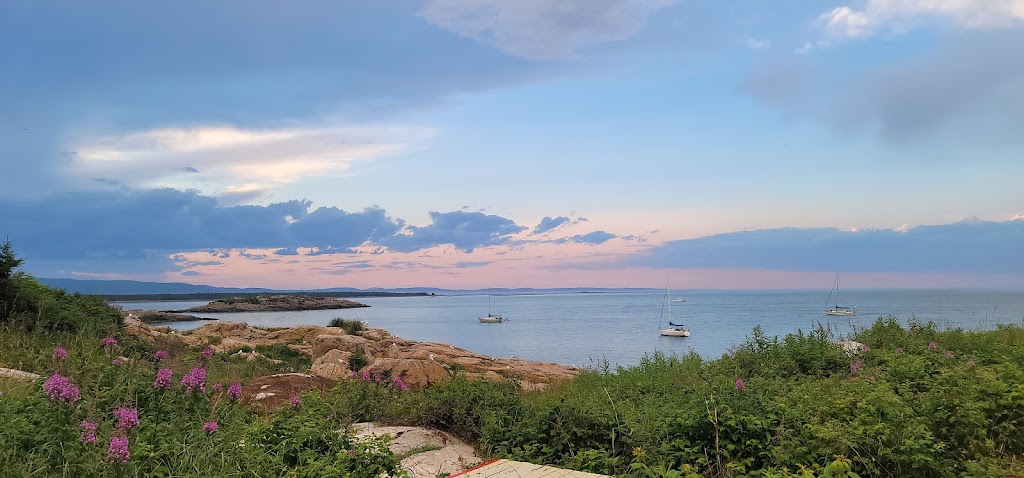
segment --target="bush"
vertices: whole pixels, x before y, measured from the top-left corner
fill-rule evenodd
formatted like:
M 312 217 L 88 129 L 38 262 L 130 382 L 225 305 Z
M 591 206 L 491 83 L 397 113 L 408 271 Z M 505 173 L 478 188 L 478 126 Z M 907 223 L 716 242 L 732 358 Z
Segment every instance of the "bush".
M 347 334 L 354 335 L 358 332 L 366 330 L 366 325 L 363 321 L 357 320 L 349 320 L 339 317 L 331 320 L 328 325 L 330 327 L 335 327 L 342 328 Z

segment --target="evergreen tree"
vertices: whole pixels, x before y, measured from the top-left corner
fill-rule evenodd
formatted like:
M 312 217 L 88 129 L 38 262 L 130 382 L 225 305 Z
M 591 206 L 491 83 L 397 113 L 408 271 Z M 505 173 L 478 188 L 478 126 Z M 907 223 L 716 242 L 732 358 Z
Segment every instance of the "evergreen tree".
M 7 285 L 14 274 L 14 270 L 18 268 L 22 264 L 24 260 L 17 257 L 13 250 L 10 240 L 8 238 L 0 247 L 0 284 Z
M 23 263 L 23 259 L 17 257 L 8 238 L 0 247 L 0 319 L 4 319 L 14 311 L 17 294 L 12 278 L 16 269 Z

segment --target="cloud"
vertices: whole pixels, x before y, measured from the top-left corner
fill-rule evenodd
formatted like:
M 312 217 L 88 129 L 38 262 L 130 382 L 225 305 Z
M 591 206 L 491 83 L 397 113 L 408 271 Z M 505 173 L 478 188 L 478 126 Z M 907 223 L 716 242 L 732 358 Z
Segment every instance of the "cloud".
M 753 38 L 746 38 L 744 42 L 747 48 L 755 50 L 768 48 L 771 46 L 771 42 L 766 40 L 761 40 Z
M 582 235 L 576 235 L 568 238 L 568 241 L 572 242 L 595 245 L 602 244 L 617 237 L 616 235 L 604 231 L 595 231 Z
M 904 232 L 888 229 L 860 230 L 853 232 L 830 228 L 811 229 L 789 228 L 726 233 L 694 239 L 670 241 L 650 249 L 647 254 L 635 260 L 636 265 L 666 268 L 725 268 L 797 271 L 866 272 L 933 272 L 1020 274 L 1024 269 L 1024 255 L 1019 254 L 1020 244 L 1024 244 L 1024 221 L 993 222 L 976 220 L 969 220 L 945 225 L 926 225 L 909 228 Z
M 1007 144 L 1024 144 L 1024 137 L 1018 133 L 1024 125 L 1024 56 L 1017 54 L 1017 45 L 1024 44 L 1024 31 L 997 31 L 962 35 L 948 41 L 929 53 L 882 65 L 850 67 L 840 58 L 811 58 L 804 56 L 762 64 L 753 70 L 741 84 L 741 89 L 765 104 L 791 117 L 807 117 L 821 121 L 843 134 L 876 134 L 895 144 L 930 141 L 958 141 L 976 145 Z
M 421 16 L 436 25 L 459 35 L 482 41 L 510 54 L 530 59 L 547 60 L 572 57 L 579 50 L 592 44 L 621 40 L 630 37 L 644 27 L 648 16 L 657 10 L 674 4 L 675 0 L 521 0 L 515 1 L 493 0 L 430 0 L 420 12 Z
M 316 142 L 328 143 L 339 136 L 330 131 L 342 124 L 389 124 L 403 112 L 440 102 L 453 95 L 525 83 L 557 74 L 551 68 L 508 56 L 479 43 L 458 38 L 415 15 L 416 5 L 398 2 L 360 2 L 340 4 L 332 0 L 308 0 L 299 7 L 279 2 L 212 5 L 205 0 L 179 0 L 171 8 L 157 3 L 96 0 L 88 3 L 17 2 L 0 15 L 0 58 L 4 58 L 4 74 L 0 76 L 0 98 L 6 120 L 0 123 L 0 168 L 19 168 L 19 182 L 0 188 L 0 196 L 17 197 L 81 187 L 80 170 L 69 168 L 77 146 L 95 146 L 94 153 L 132 145 L 133 163 L 121 174 L 101 174 L 136 187 L 170 186 L 180 188 L 199 187 L 198 180 L 185 177 L 208 174 L 204 161 L 211 161 L 234 179 L 255 175 L 260 183 L 288 180 L 311 162 L 343 171 L 345 157 L 374 155 L 373 147 L 392 148 L 407 144 L 388 136 L 385 140 L 326 144 L 331 156 L 301 160 Z M 126 140 L 160 140 L 158 132 L 169 132 L 195 141 L 195 130 L 234 129 L 236 146 L 262 157 L 255 141 L 269 141 L 273 148 L 287 150 L 288 167 L 275 172 L 268 164 L 252 173 L 230 167 L 224 152 L 209 143 L 201 143 L 212 159 L 198 151 L 187 152 L 177 141 L 169 152 Z M 153 165 L 155 156 L 170 158 L 170 164 Z M 185 164 L 185 156 L 204 160 Z M 193 181 L 185 186 L 174 181 Z
M 132 187 L 172 187 L 187 188 L 202 184 L 212 184 L 226 194 L 238 197 L 263 194 L 267 187 L 291 183 L 306 177 L 338 175 L 348 170 L 353 162 L 378 158 L 401 151 L 406 147 L 401 141 L 415 141 L 430 136 L 428 131 L 405 128 L 343 127 L 308 128 L 248 129 L 229 126 L 208 126 L 185 128 L 164 128 L 124 134 L 85 138 L 72 146 L 77 152 L 68 167 L 72 175 L 112 177 Z M 195 166 L 203 168 L 201 174 Z
M 533 230 L 530 234 L 542 234 L 553 230 L 565 225 L 573 223 L 569 217 L 561 216 L 553 218 L 546 216 L 540 222 Z
M 1001 29 L 1017 26 L 1024 22 L 1024 1 L 1020 0 L 869 0 L 863 10 L 854 10 L 847 6 L 841 6 L 820 15 L 816 21 L 831 35 L 836 37 L 859 38 L 868 37 L 883 31 L 906 31 L 921 23 L 938 20 L 949 24 L 957 28 L 975 30 Z
M 486 214 L 479 212 L 455 211 L 446 213 L 436 212 L 429 212 L 432 224 L 422 227 L 411 226 L 403 233 L 378 241 L 393 251 L 408 252 L 446 244 L 450 244 L 458 250 L 468 253 L 479 247 L 508 244 L 512 236 L 527 229 L 511 220 L 500 216 Z
M 457 262 L 453 265 L 457 268 L 475 268 L 482 267 L 488 265 L 492 263 L 492 261 L 460 261 L 462 262 Z
M 276 255 L 298 255 L 298 248 L 310 248 L 308 255 L 351 253 L 360 246 L 382 246 L 407 252 L 450 243 L 460 250 L 469 252 L 476 248 L 508 243 L 510 236 L 526 230 L 507 218 L 475 212 L 431 212 L 431 225 L 422 227 L 406 226 L 405 220 L 389 217 L 384 209 L 375 206 L 351 213 L 335 207 L 312 208 L 312 202 L 295 200 L 263 205 L 226 206 L 213 197 L 194 191 L 181 191 L 173 189 L 138 190 L 122 189 L 68 193 L 43 199 L 0 200 L 0 231 L 8 235 L 22 253 L 35 259 L 96 259 L 103 260 L 144 259 L 164 250 L 170 253 L 204 250 L 219 258 L 230 258 L 232 249 L 274 249 Z M 239 251 L 238 256 L 260 260 L 266 259 L 265 255 Z

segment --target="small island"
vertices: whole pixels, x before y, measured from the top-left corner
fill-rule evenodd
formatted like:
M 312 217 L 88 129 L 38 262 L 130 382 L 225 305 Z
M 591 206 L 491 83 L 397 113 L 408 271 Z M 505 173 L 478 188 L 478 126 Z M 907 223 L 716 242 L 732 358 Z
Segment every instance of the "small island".
M 244 298 L 221 299 L 213 301 L 206 305 L 194 307 L 184 310 L 164 311 L 170 313 L 211 312 L 270 312 L 339 309 L 369 307 L 368 305 L 345 299 L 339 299 L 306 295 L 275 295 Z

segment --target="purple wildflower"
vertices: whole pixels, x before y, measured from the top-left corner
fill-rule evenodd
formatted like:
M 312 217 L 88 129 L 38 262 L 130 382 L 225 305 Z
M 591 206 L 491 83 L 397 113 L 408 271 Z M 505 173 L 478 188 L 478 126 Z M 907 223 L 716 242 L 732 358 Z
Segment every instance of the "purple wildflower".
M 897 347 L 895 351 L 898 354 L 902 354 L 904 351 L 902 347 Z
M 191 394 L 195 388 L 202 392 L 205 392 L 206 377 L 207 375 L 205 368 L 197 367 L 199 368 L 194 368 L 186 375 L 182 379 L 180 383 L 187 388 L 186 392 Z
M 861 344 L 860 346 L 860 350 L 865 352 L 868 351 L 869 351 L 869 346 L 866 344 Z
M 296 408 L 300 408 L 302 404 L 301 398 L 297 395 L 292 395 L 290 398 L 290 403 L 292 407 Z
M 117 428 L 128 430 L 135 426 L 139 426 L 138 410 L 135 408 L 130 408 L 118 407 L 113 412 L 114 417 L 118 420 Z
M 81 433 L 80 439 L 83 444 L 90 444 L 96 442 L 96 436 L 95 432 L 99 424 L 87 421 L 83 421 L 80 423 Z
M 219 426 L 216 421 L 210 421 L 203 424 L 203 429 L 206 433 L 211 435 L 218 430 Z
M 857 359 L 849 366 L 851 373 L 856 373 L 859 369 L 863 367 L 863 362 L 859 359 Z
M 738 378 L 735 383 L 736 390 L 741 391 L 741 392 L 745 390 L 745 384 L 742 378 Z
M 403 391 L 403 392 L 408 391 L 408 387 L 401 378 L 400 376 L 395 376 L 393 380 L 394 385 L 398 390 Z
M 154 353 L 154 357 L 157 361 L 161 361 L 165 359 L 169 353 L 165 350 L 160 350 Z
M 208 347 L 207 347 L 203 349 L 201 353 L 202 357 L 207 359 L 211 357 L 213 357 L 212 356 L 214 352 L 212 348 Z
M 171 386 L 171 378 L 173 374 L 172 369 L 168 368 L 160 368 L 157 373 L 157 377 L 153 384 L 153 387 L 159 389 L 169 389 Z
M 124 357 L 119 356 L 115 358 L 114 358 L 112 362 L 113 365 L 119 366 L 124 365 L 128 363 L 128 360 Z
M 68 355 L 66 350 L 62 347 L 58 345 L 54 347 L 53 353 L 53 357 L 57 360 L 62 360 L 66 359 Z
M 363 371 L 361 376 L 361 380 L 365 382 L 367 382 L 371 380 L 371 375 L 369 371 Z
M 54 374 L 45 381 L 44 386 L 44 391 L 52 401 L 63 401 L 67 403 L 76 402 L 79 398 L 79 389 L 65 377 L 59 374 Z
M 128 438 L 123 436 L 112 436 L 108 450 L 108 463 L 116 463 L 127 464 L 130 457 L 130 453 L 128 449 Z
M 944 358 L 950 359 L 954 358 L 954 354 L 950 351 L 946 351 L 944 355 L 946 357 Z
M 223 386 L 220 382 L 214 384 L 213 388 L 215 392 L 219 392 L 222 390 Z
M 936 350 L 937 348 L 937 344 L 933 341 L 934 342 L 930 342 L 928 346 L 929 350 Z
M 376 383 L 382 383 L 382 377 L 380 373 L 375 373 L 373 378 Z
M 228 397 L 232 399 L 240 399 L 242 392 L 242 386 L 238 383 L 234 383 L 229 386 L 227 392 Z

